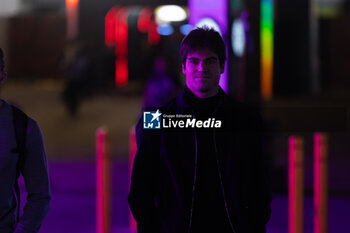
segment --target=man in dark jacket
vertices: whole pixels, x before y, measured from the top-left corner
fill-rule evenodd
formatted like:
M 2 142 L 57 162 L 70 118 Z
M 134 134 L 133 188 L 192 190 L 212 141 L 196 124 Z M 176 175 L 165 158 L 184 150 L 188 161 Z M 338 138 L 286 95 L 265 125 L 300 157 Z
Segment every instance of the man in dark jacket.
M 181 43 L 182 70 L 186 77 L 186 86 L 177 98 L 155 112 L 144 112 L 136 128 L 138 149 L 134 161 L 129 198 L 129 204 L 132 212 L 137 222 L 137 228 L 139 233 L 183 233 L 187 232 L 254 233 L 266 233 L 265 226 L 270 216 L 270 205 L 271 199 L 265 171 L 261 134 L 261 121 L 259 115 L 249 108 L 230 99 L 219 86 L 220 75 L 224 72 L 224 66 L 226 58 L 225 45 L 220 35 L 212 29 L 204 28 L 197 28 L 189 33 Z M 152 126 L 157 123 L 157 127 Z
M 22 113 L 21 121 L 14 120 L 21 112 L 6 101 L 0 98 L 0 233 L 35 233 L 39 231 L 41 224 L 49 209 L 50 197 L 51 199 L 46 155 L 41 131 L 37 122 Z M 23 177 L 27 192 L 27 201 L 23 210 L 23 214 L 19 217 L 18 196 L 19 192 L 15 193 L 16 181 L 20 173 Z M 5 80 L 7 75 L 4 69 L 4 59 L 2 51 L 0 47 L 0 86 Z M 23 130 L 23 134 L 19 136 L 17 129 Z M 23 125 L 19 129 L 18 125 Z M 24 123 L 27 117 L 27 123 Z

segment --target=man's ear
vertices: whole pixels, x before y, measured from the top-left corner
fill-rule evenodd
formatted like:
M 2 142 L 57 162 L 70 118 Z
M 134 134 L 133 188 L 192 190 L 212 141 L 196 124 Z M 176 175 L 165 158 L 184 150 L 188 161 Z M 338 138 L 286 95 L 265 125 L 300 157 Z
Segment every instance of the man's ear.
M 186 69 L 185 64 L 182 64 L 182 70 L 183 74 L 186 74 Z
M 225 64 L 224 62 L 221 66 L 220 64 L 220 73 L 223 74 L 225 70 Z

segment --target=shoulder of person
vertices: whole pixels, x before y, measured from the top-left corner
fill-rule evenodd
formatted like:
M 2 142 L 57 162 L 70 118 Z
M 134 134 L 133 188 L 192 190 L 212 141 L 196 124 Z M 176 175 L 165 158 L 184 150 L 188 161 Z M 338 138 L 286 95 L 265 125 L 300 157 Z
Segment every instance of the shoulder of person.
M 39 132 L 41 135 L 41 130 L 36 120 L 35 120 L 25 112 L 19 107 L 15 105 L 11 104 L 8 105 L 11 105 L 12 111 L 16 111 L 17 116 L 17 120 L 23 121 L 27 121 L 25 122 L 26 126 L 26 129 L 27 135 L 32 133 L 35 132 Z

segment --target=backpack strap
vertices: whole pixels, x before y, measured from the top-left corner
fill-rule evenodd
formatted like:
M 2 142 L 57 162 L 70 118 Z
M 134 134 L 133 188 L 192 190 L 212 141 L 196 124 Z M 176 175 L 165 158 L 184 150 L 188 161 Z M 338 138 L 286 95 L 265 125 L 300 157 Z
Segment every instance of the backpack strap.
M 22 167 L 25 159 L 26 145 L 26 134 L 28 122 L 28 116 L 22 111 L 16 107 L 12 105 L 11 104 L 13 116 L 13 121 L 14 125 L 17 148 L 17 149 L 19 153 L 19 158 L 17 164 L 16 171 L 16 175 L 15 190 L 17 201 L 17 222 L 19 222 L 20 214 L 20 194 L 18 180 L 20 173 Z

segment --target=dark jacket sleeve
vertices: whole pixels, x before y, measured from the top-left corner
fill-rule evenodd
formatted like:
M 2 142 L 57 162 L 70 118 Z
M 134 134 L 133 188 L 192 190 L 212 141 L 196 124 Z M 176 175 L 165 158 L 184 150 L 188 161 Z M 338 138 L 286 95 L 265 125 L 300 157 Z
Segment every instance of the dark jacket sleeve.
M 38 232 L 44 218 L 49 210 L 50 192 L 49 180 L 46 156 L 42 135 L 39 127 L 35 121 L 29 119 L 26 140 L 26 154 L 24 158 L 23 165 L 20 169 L 26 186 L 27 194 L 27 201 L 24 207 L 24 210 L 19 222 L 16 226 L 14 233 L 33 233 Z
M 136 129 L 137 151 L 135 156 L 131 178 L 131 183 L 128 200 L 129 200 L 129 205 L 133 215 L 137 223 L 137 227 L 138 233 L 155 233 L 159 232 L 159 225 L 156 205 L 155 202 L 155 196 L 157 187 L 158 177 L 159 155 L 159 147 L 160 143 L 159 136 L 159 130 L 151 130 L 147 129 L 143 130 L 142 123 L 142 117 L 138 123 Z

